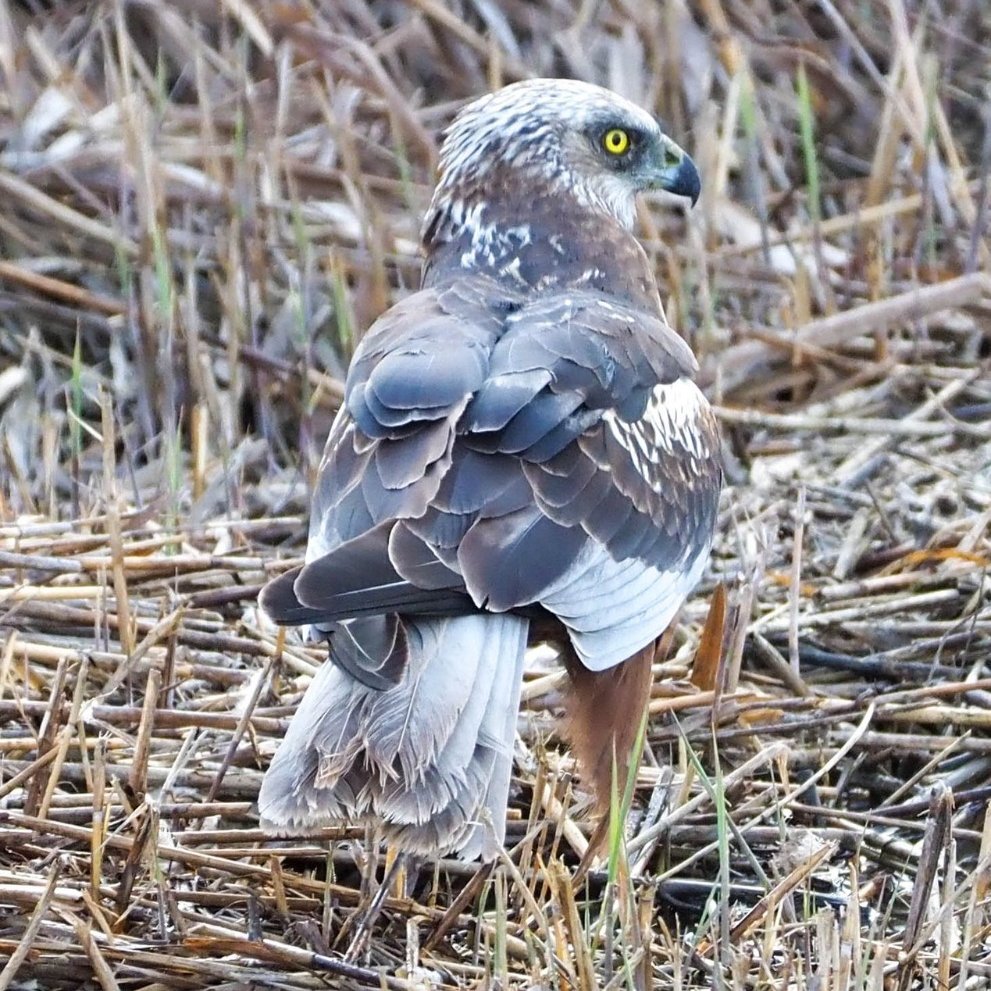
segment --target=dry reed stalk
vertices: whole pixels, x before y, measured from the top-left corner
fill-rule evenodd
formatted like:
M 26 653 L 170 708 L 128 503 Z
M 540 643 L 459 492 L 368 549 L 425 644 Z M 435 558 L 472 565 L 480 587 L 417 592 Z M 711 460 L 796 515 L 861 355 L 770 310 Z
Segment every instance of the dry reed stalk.
M 190 11 L 158 2 L 44 10 L 0 4 L 0 192 L 0 908 L 5 987 L 29 978 L 53 988 L 216 987 L 265 979 L 302 991 L 328 980 L 358 986 L 727 987 L 818 981 L 823 989 L 879 988 L 907 974 L 938 984 L 985 980 L 991 685 L 989 350 L 987 116 L 977 99 L 988 59 L 986 10 L 954 0 L 939 9 L 824 0 L 814 8 L 715 0 L 676 5 L 400 2 L 388 8 L 358 0 L 295 7 L 229 0 Z M 346 358 L 370 320 L 417 282 L 417 227 L 432 184 L 438 133 L 461 103 L 493 84 L 532 74 L 566 74 L 606 82 L 659 111 L 707 167 L 702 209 L 685 216 L 651 200 L 640 219 L 675 324 L 694 344 L 725 427 L 728 487 L 710 571 L 671 632 L 669 660 L 653 667 L 649 730 L 624 837 L 609 833 L 611 860 L 589 855 L 599 836 L 553 730 L 562 676 L 535 652 L 525 685 L 506 853 L 495 873 L 442 859 L 410 872 L 411 897 L 385 897 L 354 965 L 340 956 L 368 909 L 377 862 L 360 830 L 330 827 L 296 839 L 266 836 L 253 806 L 262 772 L 324 650 L 275 632 L 254 607 L 258 588 L 301 556 L 308 482 L 342 393 Z M 813 117 L 818 190 L 812 189 L 800 113 Z M 795 95 L 799 62 L 808 78 L 809 106 Z M 710 600 L 726 585 L 722 620 Z

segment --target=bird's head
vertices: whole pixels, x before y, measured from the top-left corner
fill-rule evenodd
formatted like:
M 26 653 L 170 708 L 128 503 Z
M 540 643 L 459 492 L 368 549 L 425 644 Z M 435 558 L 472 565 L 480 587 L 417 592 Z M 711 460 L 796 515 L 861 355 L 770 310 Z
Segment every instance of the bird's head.
M 700 191 L 699 173 L 690 157 L 662 131 L 656 120 L 648 112 L 607 89 L 574 80 L 536 79 L 512 84 L 472 103 L 459 114 L 446 133 L 440 155 L 440 178 L 434 201 L 470 198 L 498 183 L 509 183 L 522 204 L 528 203 L 528 190 L 537 195 L 547 190 L 572 196 L 585 208 L 607 213 L 628 229 L 633 227 L 636 194 L 649 189 L 661 189 L 696 201 Z

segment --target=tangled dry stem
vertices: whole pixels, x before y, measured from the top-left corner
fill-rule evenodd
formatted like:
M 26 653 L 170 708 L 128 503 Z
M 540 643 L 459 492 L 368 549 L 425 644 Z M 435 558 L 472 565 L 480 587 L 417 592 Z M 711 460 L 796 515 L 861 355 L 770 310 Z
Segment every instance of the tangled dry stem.
M 986 985 L 991 839 L 991 612 L 987 576 L 991 511 L 991 284 L 988 273 L 987 15 L 980 4 L 780 4 L 709 0 L 682 4 L 452 3 L 108 3 L 0 4 L 0 120 L 0 961 L 0 987 L 70 988 L 553 987 L 900 988 Z M 526 74 L 569 74 L 605 83 L 662 112 L 706 175 L 704 202 L 689 218 L 651 202 L 640 224 L 669 296 L 671 318 L 693 344 L 724 425 L 729 480 L 711 570 L 675 628 L 668 661 L 656 665 L 644 751 L 624 828 L 607 831 L 605 858 L 589 855 L 590 824 L 554 728 L 560 674 L 535 654 L 525 685 L 506 859 L 482 870 L 447 861 L 415 865 L 369 917 L 385 867 L 370 837 L 337 830 L 290 842 L 260 833 L 253 805 L 262 772 L 321 653 L 275 633 L 254 606 L 258 586 L 301 552 L 306 489 L 356 335 L 417 278 L 416 225 L 428 196 L 438 131 L 462 99 Z

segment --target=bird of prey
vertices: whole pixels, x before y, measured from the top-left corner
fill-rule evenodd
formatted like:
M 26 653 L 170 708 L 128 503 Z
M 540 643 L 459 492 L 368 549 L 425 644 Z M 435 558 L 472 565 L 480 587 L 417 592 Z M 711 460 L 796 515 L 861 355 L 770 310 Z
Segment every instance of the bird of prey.
M 717 425 L 694 379 L 694 356 L 665 320 L 649 259 L 632 233 L 637 192 L 658 188 L 696 200 L 701 186 L 696 166 L 647 112 L 608 90 L 575 81 L 540 79 L 511 84 L 466 106 L 444 135 L 437 186 L 422 227 L 422 285 L 379 318 L 360 341 L 347 376 L 344 402 L 328 437 L 313 498 L 305 564 L 267 584 L 260 603 L 277 624 L 307 626 L 329 640 L 329 656 L 310 684 L 263 781 L 258 804 L 263 824 L 284 834 L 334 822 L 375 823 L 405 852 L 491 857 L 503 840 L 525 649 L 538 640 L 558 645 L 570 676 L 569 726 L 580 769 L 607 802 L 610 776 L 633 742 L 649 688 L 654 645 L 702 573 L 710 549 L 721 479 Z

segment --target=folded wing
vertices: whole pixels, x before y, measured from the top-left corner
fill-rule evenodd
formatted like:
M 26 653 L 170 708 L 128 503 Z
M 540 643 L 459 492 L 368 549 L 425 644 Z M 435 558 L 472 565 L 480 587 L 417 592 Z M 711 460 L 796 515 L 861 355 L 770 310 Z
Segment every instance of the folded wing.
M 700 574 L 712 531 L 719 486 L 716 427 L 707 405 L 691 379 L 695 364 L 688 348 L 660 318 L 599 292 L 568 290 L 525 303 L 486 278 L 465 278 L 411 295 L 368 332 L 352 365 L 344 406 L 328 441 L 315 496 L 306 565 L 269 585 L 262 603 L 277 622 L 313 624 L 325 629 L 350 618 L 390 613 L 450 615 L 475 611 L 549 610 L 563 622 L 585 666 L 598 670 L 619 662 L 660 634 Z M 369 678 L 383 647 L 369 643 Z

